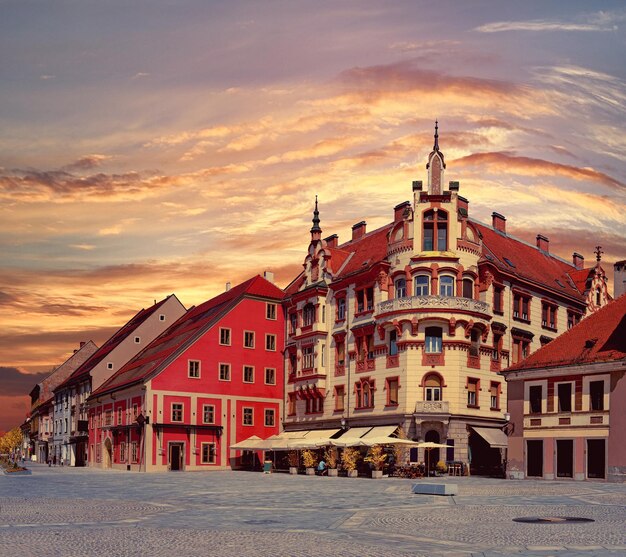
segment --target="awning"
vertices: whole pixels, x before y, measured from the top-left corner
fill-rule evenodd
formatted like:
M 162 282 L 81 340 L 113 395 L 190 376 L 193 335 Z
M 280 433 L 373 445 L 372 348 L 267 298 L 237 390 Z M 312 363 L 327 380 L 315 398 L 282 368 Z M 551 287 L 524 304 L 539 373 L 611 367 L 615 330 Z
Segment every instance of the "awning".
M 361 439 L 362 436 L 372 429 L 371 427 L 353 427 L 345 432 L 342 436 L 337 439 L 332 440 L 332 444 L 340 447 L 357 446 L 364 444 Z
M 395 433 L 398 428 L 398 425 L 392 425 L 390 426 L 378 426 L 371 428 L 369 432 L 362 436 L 363 439 L 378 437 L 388 437 Z
M 507 436 L 505 434 L 502 430 L 494 428 L 488 428 L 472 427 L 473 430 L 479 435 L 493 448 L 507 448 L 508 444 Z

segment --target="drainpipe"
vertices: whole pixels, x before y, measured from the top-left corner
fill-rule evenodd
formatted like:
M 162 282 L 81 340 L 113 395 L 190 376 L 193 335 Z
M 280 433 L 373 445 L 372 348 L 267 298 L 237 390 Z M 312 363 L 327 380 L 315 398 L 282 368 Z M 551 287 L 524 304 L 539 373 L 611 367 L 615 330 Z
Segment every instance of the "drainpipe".
M 351 379 L 350 360 L 350 352 L 348 348 L 349 344 L 350 323 L 349 314 L 349 309 L 350 305 L 349 300 L 349 287 L 346 296 L 346 330 L 345 353 L 346 357 L 347 377 L 347 393 L 346 416 L 346 424 L 349 428 L 350 406 Z

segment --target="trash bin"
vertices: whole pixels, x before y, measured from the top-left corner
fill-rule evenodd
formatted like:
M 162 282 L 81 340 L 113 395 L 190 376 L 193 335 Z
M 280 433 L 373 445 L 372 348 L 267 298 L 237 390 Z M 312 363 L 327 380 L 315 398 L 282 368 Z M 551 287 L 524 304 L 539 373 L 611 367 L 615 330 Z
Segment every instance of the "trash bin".
M 272 473 L 272 462 L 270 461 L 265 461 L 263 467 L 263 473 L 268 474 Z

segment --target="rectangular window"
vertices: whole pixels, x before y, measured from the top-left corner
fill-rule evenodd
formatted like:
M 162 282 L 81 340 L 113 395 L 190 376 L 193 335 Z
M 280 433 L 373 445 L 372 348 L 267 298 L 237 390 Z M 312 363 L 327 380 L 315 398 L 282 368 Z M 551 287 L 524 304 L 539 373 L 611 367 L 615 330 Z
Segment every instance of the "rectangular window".
M 357 309 L 357 313 L 373 310 L 374 300 L 374 291 L 373 287 L 369 287 L 364 289 L 358 290 L 356 293 Z
M 387 400 L 387 406 L 395 406 L 399 404 L 399 397 L 398 399 L 399 391 L 399 382 L 398 378 L 389 378 L 386 380 Z
M 340 321 L 345 320 L 346 300 L 345 298 L 339 298 L 337 301 L 337 320 Z
M 571 407 L 572 383 L 559 383 L 557 386 L 558 408 L 558 412 L 571 412 Z
M 252 366 L 244 366 L 243 369 L 243 382 L 246 383 L 253 383 L 254 381 L 254 367 Z
M 138 415 L 138 407 L 137 403 L 134 403 L 132 406 L 133 418 L 136 419 Z
M 595 411 L 600 411 L 604 410 L 604 381 L 593 381 L 589 383 L 590 394 L 590 410 Z
M 230 381 L 230 364 L 226 363 L 220 363 L 219 366 L 219 380 L 224 381 Z
M 493 298 L 493 311 L 499 313 L 503 313 L 503 287 L 494 285 Z
M 126 462 L 126 444 L 125 442 L 121 442 L 120 445 L 120 462 L 122 463 Z
M 519 293 L 515 293 L 513 299 L 513 317 L 516 319 L 529 322 L 530 320 L 530 296 L 521 294 Z
M 291 334 L 295 334 L 297 331 L 297 314 L 295 313 L 290 313 L 289 316 L 290 330 Z
M 215 443 L 201 443 L 201 464 L 216 464 L 216 447 Z
M 570 329 L 580 321 L 580 314 L 577 313 L 570 310 L 568 310 L 567 313 L 567 328 Z
M 272 334 L 266 334 L 265 337 L 266 350 L 269 351 L 276 351 L 276 335 Z
M 345 388 L 343 385 L 335 386 L 335 411 L 343 411 L 345 408 L 344 404 L 345 402 Z
M 397 355 L 398 353 L 397 340 L 397 334 L 396 330 L 392 330 L 389 334 L 389 338 L 388 355 L 393 356 Z
M 415 277 L 414 284 L 414 296 L 429 296 L 429 277 L 425 275 L 419 275 Z
M 242 409 L 243 417 L 243 422 L 242 420 L 243 425 L 252 426 L 253 424 L 253 408 L 246 407 Z
M 172 422 L 182 422 L 183 420 L 183 404 L 179 403 L 172 403 Z
M 200 361 L 194 360 L 189 360 L 188 363 L 188 377 L 191 378 L 200 378 Z
M 111 410 L 107 410 L 105 413 L 105 421 L 104 425 L 106 426 L 110 426 L 113 425 L 113 414 Z
M 342 341 L 336 341 L 336 353 L 337 363 L 340 367 L 341 366 L 345 365 L 345 341 L 341 340 Z
M 215 424 L 215 406 L 206 404 L 203 407 L 203 423 L 208 424 Z
M 254 348 L 255 344 L 254 332 L 252 331 L 244 331 L 244 347 L 247 348 Z
M 275 423 L 275 410 L 273 409 L 265 409 L 264 416 L 265 416 L 264 421 L 265 426 L 268 427 L 274 427 Z
M 472 378 L 468 378 L 467 389 L 467 406 L 472 407 L 479 407 L 479 380 Z
M 117 425 L 122 425 L 122 409 L 120 406 L 117 411 Z
M 266 318 L 269 320 L 276 320 L 277 318 L 277 307 L 275 303 L 266 303 Z
M 542 327 L 548 328 L 553 330 L 557 328 L 557 318 L 556 320 L 557 312 L 557 306 L 550 304 L 546 302 L 542 302 Z
M 321 365 L 323 368 L 326 364 L 325 363 L 325 344 L 322 344 L 320 348 L 321 350 Z
M 132 442 L 131 445 L 131 459 L 132 463 L 137 463 L 138 461 L 138 446 L 137 442 Z
M 302 359 L 303 363 L 302 365 L 303 369 L 312 369 L 314 365 L 314 353 L 313 346 L 307 346 L 302 349 Z
M 275 385 L 276 383 L 276 372 L 275 368 L 265 368 L 265 384 L 270 385 Z
M 538 385 L 534 386 L 529 386 L 529 401 L 530 413 L 534 414 L 538 414 L 542 413 L 542 386 Z
M 427 327 L 425 333 L 425 353 L 442 353 L 442 329 L 438 327 Z
M 230 346 L 231 344 L 231 329 L 227 328 L 220 328 L 220 342 L 219 340 L 220 345 Z
M 494 410 L 499 410 L 500 406 L 499 404 L 500 388 L 500 384 L 496 382 L 491 382 L 490 389 L 490 408 Z

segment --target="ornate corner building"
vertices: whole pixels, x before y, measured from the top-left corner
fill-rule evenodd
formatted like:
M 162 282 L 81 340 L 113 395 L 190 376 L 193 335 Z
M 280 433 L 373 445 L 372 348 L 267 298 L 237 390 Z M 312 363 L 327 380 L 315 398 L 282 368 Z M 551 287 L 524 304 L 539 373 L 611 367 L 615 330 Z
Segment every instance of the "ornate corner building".
M 596 265 L 585 269 L 583 257 L 575 252 L 570 262 L 549 253 L 549 239 L 539 234 L 535 246 L 506 234 L 506 217 L 494 212 L 491 227 L 470 218 L 468 200 L 459 194 L 459 181 L 444 182 L 446 166 L 435 124 L 434 147 L 427 160 L 427 182 L 413 181 L 413 202 L 406 201 L 394 207 L 392 222 L 368 233 L 364 220 L 352 226 L 352 239 L 341 244 L 336 234 L 323 238 L 316 198 L 310 240 L 302 271 L 285 290 L 286 341 L 285 356 L 285 430 L 320 428 L 391 425 L 401 425 L 409 438 L 449 445 L 433 458 L 469 464 L 473 473 L 489 473 L 500 468 L 505 446 L 506 383 L 498 372 L 522 360 L 610 300 L 598 247 Z

